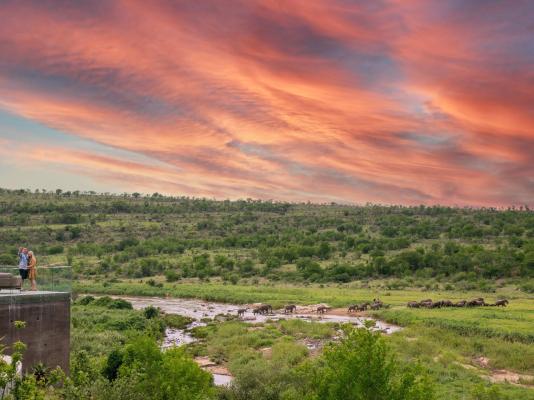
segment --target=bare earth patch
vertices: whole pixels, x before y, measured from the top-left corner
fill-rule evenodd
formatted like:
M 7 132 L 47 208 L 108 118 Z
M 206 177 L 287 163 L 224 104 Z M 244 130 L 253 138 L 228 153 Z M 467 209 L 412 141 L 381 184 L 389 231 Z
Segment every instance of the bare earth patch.
M 493 383 L 507 383 L 519 386 L 530 388 L 534 385 L 534 376 L 532 375 L 522 374 L 503 369 L 501 370 L 490 370 L 488 371 L 490 362 L 489 358 L 482 356 L 473 359 L 473 362 L 476 366 L 470 364 L 456 363 L 467 369 L 472 370 L 480 373 L 481 377 L 488 380 Z M 490 374 L 484 374 L 486 370 Z M 484 367 L 484 371 L 480 369 Z
M 493 370 L 487 378 L 493 383 L 510 383 L 515 385 L 519 385 L 525 387 L 532 387 L 534 384 L 534 376 L 531 375 L 521 374 L 506 370 Z
M 215 385 L 220 386 L 225 386 L 229 385 L 232 381 L 233 377 L 229 371 L 226 366 L 218 365 L 207 357 L 195 357 L 194 361 L 205 371 L 210 372 L 213 376 Z

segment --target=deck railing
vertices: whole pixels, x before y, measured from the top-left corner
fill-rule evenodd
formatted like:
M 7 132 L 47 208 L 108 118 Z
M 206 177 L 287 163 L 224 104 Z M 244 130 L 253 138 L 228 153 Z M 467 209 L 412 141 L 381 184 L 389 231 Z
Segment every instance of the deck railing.
M 42 291 L 65 292 L 71 293 L 72 281 L 72 267 L 66 266 L 55 265 L 53 266 L 37 266 L 36 282 L 37 290 Z M 0 272 L 5 272 L 10 273 L 15 276 L 19 276 L 19 268 L 16 266 L 4 266 L 0 265 Z M 29 280 L 25 280 L 23 288 L 24 291 L 30 290 L 30 286 L 31 284 Z M 0 293 L 19 292 L 19 289 L 1 289 Z

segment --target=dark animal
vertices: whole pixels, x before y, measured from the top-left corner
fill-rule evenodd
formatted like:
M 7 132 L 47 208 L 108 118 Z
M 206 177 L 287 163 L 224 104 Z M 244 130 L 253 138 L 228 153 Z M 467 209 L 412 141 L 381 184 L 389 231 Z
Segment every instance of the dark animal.
M 443 304 L 442 301 L 436 301 L 438 302 L 431 303 L 429 307 L 430 308 L 441 308 Z
M 359 307 L 358 305 L 354 304 L 355 305 L 351 305 L 348 307 L 348 311 L 349 313 L 353 312 L 356 312 Z
M 509 301 L 505 299 L 501 299 L 503 300 L 498 300 L 495 302 L 495 306 L 499 306 L 506 307 L 508 305 Z
M 287 315 L 287 313 L 292 313 L 296 311 L 296 305 L 286 305 L 284 309 L 284 311 Z
M 478 298 L 467 302 L 467 306 L 469 307 L 484 306 L 485 304 L 484 300 L 482 298 Z
M 430 307 L 432 304 L 432 300 L 430 299 L 426 299 L 419 302 L 420 307 L 425 307 L 430 308 Z
M 272 314 L 272 306 L 268 304 L 266 304 L 258 307 L 253 310 L 253 314 L 268 314 L 270 311 Z
M 319 314 L 323 314 L 327 312 L 329 308 L 325 306 L 318 306 L 316 312 Z
M 237 316 L 240 317 L 244 316 L 244 314 L 247 310 L 247 308 L 243 308 L 245 309 L 238 309 L 237 312 Z
M 419 303 L 415 301 L 412 301 L 407 303 L 407 307 L 412 308 L 419 308 L 420 306 L 420 304 Z
M 455 307 L 465 307 L 467 303 L 467 301 L 465 300 L 461 300 L 454 304 Z
M 375 302 L 370 306 L 372 310 L 377 310 L 381 308 L 383 304 L 384 303 L 379 302 Z
M 453 305 L 452 301 L 448 300 L 444 300 L 441 302 L 443 307 L 452 307 Z
M 368 307 L 370 304 L 366 302 L 362 304 L 357 307 L 357 311 L 366 311 Z

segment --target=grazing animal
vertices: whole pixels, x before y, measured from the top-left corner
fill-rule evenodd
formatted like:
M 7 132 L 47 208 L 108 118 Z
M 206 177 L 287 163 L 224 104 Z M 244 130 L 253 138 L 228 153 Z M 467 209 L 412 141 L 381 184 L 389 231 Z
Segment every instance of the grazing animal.
M 465 300 L 461 300 L 454 304 L 455 307 L 465 307 L 467 303 L 467 301 Z
M 429 307 L 430 308 L 441 308 L 443 304 L 442 305 L 442 301 L 436 301 L 438 302 L 431 303 Z
M 237 312 L 237 316 L 240 317 L 244 316 L 244 314 L 247 310 L 247 308 L 242 308 L 244 309 L 238 309 Z
M 364 303 L 362 304 L 357 307 L 357 311 L 366 311 L 369 305 L 369 303 Z
M 383 304 L 380 302 L 376 302 L 372 304 L 370 305 L 372 306 L 370 306 L 372 310 L 376 310 L 380 309 Z
M 272 313 L 272 306 L 269 304 L 265 304 L 258 307 L 259 314 L 267 314 Z
M 348 311 L 349 313 L 354 312 L 356 312 L 359 307 L 359 306 L 355 304 L 348 306 Z
M 452 307 L 453 305 L 452 301 L 448 300 L 444 300 L 441 302 L 443 307 Z
M 425 307 L 430 308 L 430 307 L 432 304 L 432 300 L 430 299 L 426 299 L 419 302 L 420 307 Z
M 480 298 L 472 300 L 466 303 L 468 307 L 483 306 L 485 305 L 484 299 Z
M 328 307 L 324 306 L 318 306 L 316 312 L 319 314 L 323 314 L 327 312 L 328 311 Z
M 496 306 L 500 306 L 505 307 L 508 305 L 509 301 L 505 299 L 500 299 L 502 300 L 497 300 L 494 305 Z
M 286 305 L 284 309 L 284 311 L 287 315 L 287 313 L 292 313 L 296 311 L 296 305 Z
M 415 301 L 411 301 L 407 303 L 407 307 L 412 308 L 419 308 L 420 306 L 421 305 L 417 302 Z
M 258 307 L 253 309 L 253 313 L 254 315 L 258 314 L 262 314 L 262 307 Z

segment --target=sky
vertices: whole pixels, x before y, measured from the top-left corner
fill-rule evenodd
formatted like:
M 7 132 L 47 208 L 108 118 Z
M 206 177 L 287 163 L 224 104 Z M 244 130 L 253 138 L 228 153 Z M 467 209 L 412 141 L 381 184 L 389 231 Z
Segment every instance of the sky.
M 357 1 L 345 0 L 213 0 L 193 1 L 139 0 L 49 1 L 1 0 L 0 5 L 0 187 L 158 193 L 225 199 L 249 198 L 321 202 L 485 206 L 534 205 L 534 1 L 524 0 Z

